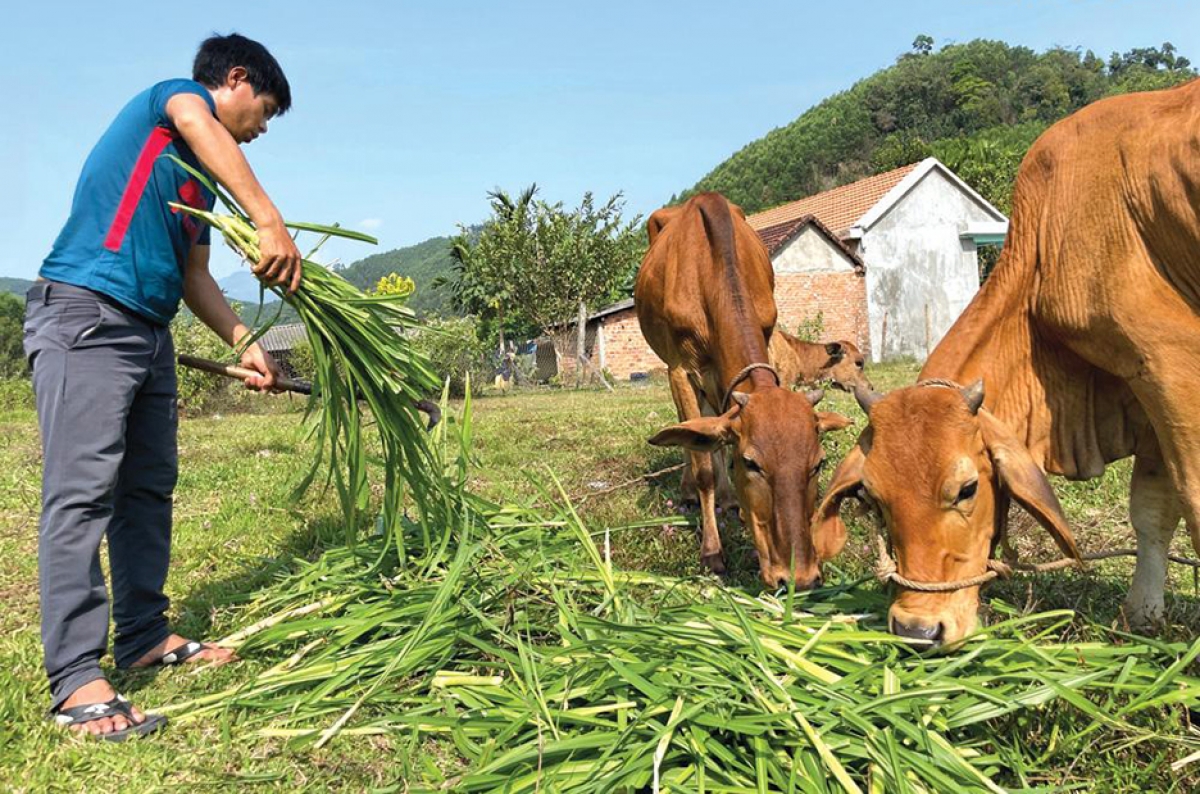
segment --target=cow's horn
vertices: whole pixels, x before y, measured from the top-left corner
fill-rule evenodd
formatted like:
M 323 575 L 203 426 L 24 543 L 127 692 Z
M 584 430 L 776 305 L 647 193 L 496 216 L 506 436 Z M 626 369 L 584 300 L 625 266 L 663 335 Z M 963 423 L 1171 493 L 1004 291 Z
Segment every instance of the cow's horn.
M 982 379 L 980 379 L 961 390 L 963 396 L 971 413 L 977 414 L 984 401 L 984 384 Z
M 862 411 L 869 416 L 872 408 L 883 396 L 883 395 L 858 385 L 854 390 L 855 397 Z
M 818 389 L 812 391 L 806 392 L 805 396 L 811 405 L 815 406 L 824 398 L 824 389 Z
M 744 408 L 748 402 L 750 398 L 749 394 L 735 390 L 731 395 L 731 400 L 740 407 Z

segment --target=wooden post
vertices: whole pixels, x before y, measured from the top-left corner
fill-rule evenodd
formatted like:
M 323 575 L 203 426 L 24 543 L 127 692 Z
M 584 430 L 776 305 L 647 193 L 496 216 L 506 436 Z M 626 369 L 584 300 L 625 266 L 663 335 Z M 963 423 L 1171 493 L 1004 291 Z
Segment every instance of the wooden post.
M 885 310 L 882 320 L 881 338 L 880 345 L 879 356 L 878 360 L 882 362 L 886 353 L 887 345 L 888 316 L 888 312 Z
M 927 302 L 924 305 L 925 333 L 925 356 L 927 359 L 930 353 L 931 339 L 931 329 L 930 308 Z

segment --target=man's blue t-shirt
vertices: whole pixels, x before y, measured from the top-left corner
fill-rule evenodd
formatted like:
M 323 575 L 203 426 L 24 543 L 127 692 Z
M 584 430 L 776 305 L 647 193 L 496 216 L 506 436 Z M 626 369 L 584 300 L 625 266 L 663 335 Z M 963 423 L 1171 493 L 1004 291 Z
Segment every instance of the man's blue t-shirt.
M 183 276 L 189 250 L 193 244 L 209 245 L 209 226 L 168 206 L 169 201 L 211 210 L 215 198 L 201 183 L 164 155 L 171 152 L 203 173 L 197 159 L 172 126 L 165 109 L 169 98 L 187 92 L 203 97 L 215 115 L 215 104 L 206 87 L 192 80 L 178 79 L 160 82 L 135 97 L 120 112 L 86 159 L 73 199 L 70 216 L 40 270 L 40 277 L 87 288 L 108 296 L 153 322 L 167 324 L 176 313 L 183 294 Z

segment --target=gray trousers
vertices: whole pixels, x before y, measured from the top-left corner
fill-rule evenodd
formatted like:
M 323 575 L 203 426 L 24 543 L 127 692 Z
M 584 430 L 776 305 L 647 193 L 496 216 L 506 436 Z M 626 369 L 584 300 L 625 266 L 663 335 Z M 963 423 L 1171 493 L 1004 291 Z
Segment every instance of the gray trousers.
M 163 592 L 169 561 L 173 491 L 177 477 L 176 377 L 173 346 L 168 327 L 153 324 L 111 300 L 87 290 L 55 282 L 37 282 L 27 295 L 24 347 L 32 368 L 44 460 L 43 497 L 38 550 L 42 641 L 54 708 L 80 686 L 103 676 L 98 663 L 107 647 L 109 604 L 98 553 L 102 537 L 107 537 L 112 584 L 112 614 L 115 625 L 114 655 L 118 667 L 127 667 L 168 636 L 165 613 L 170 603 Z

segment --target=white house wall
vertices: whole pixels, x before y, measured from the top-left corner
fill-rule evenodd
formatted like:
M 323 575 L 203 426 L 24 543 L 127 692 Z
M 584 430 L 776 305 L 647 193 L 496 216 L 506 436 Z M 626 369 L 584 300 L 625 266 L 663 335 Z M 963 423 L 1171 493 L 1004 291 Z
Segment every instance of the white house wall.
M 771 260 L 776 273 L 843 272 L 853 271 L 854 267 L 849 259 L 810 224 L 794 239 Z
M 888 212 L 863 233 L 858 252 L 866 264 L 868 314 L 872 361 L 901 356 L 926 357 L 969 303 L 979 288 L 977 253 L 973 242 L 959 238 L 971 222 L 993 222 L 997 219 L 956 186 L 937 169 L 927 172 Z

